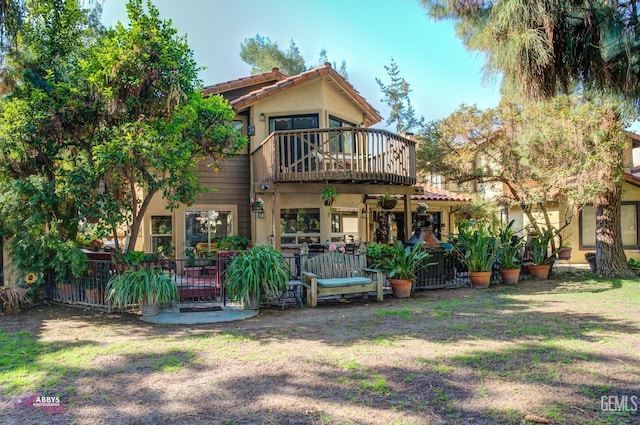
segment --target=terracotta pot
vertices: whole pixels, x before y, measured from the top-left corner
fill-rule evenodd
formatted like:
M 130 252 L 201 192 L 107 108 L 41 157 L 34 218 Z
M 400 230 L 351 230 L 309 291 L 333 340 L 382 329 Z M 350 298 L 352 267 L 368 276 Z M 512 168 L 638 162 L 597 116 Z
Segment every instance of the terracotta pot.
M 393 295 L 396 298 L 406 298 L 410 297 L 411 293 L 412 285 L 413 282 L 410 280 L 388 279 L 391 284 Z
M 571 254 L 572 248 L 570 247 L 561 247 L 557 254 L 559 260 L 570 260 L 571 258 Z
M 550 269 L 551 265 L 547 264 L 544 264 L 540 265 L 531 265 L 529 266 L 531 274 L 535 279 L 538 279 L 543 280 L 548 278 L 548 276 Z
M 86 301 L 91 304 L 104 304 L 104 293 L 102 289 L 103 288 L 92 288 L 90 289 L 85 289 L 85 291 Z
M 492 271 L 476 271 L 474 272 L 469 272 L 469 276 L 472 284 L 474 288 L 488 288 L 490 283 Z
M 66 283 L 63 284 L 59 283 L 57 285 L 57 289 L 59 298 L 63 301 L 71 301 L 73 296 L 73 288 L 72 284 Z
M 501 269 L 500 271 L 502 279 L 502 283 L 506 285 L 515 285 L 518 283 L 520 272 L 520 268 L 516 268 L 512 269 Z
M 202 267 L 197 266 L 199 267 L 185 267 L 184 270 L 186 276 L 188 277 L 192 277 L 196 278 L 201 276 L 202 271 Z

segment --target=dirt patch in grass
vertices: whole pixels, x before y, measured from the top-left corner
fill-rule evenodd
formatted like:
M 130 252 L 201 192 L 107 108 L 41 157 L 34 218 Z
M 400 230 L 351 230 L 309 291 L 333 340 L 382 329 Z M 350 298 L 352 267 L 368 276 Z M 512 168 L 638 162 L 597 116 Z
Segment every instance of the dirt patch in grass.
M 496 286 L 486 290 L 460 289 L 419 292 L 408 300 L 386 298 L 383 304 L 352 299 L 351 303 L 321 302 L 317 309 L 289 307 L 285 310 L 269 309 L 246 321 L 208 325 L 155 325 L 142 322 L 133 314 L 108 314 L 62 306 L 35 306 L 17 314 L 0 316 L 0 415 L 2 424 L 158 424 L 524 424 L 540 418 L 556 424 L 628 424 L 640 422 L 633 400 L 640 406 L 640 286 L 639 282 L 594 280 L 583 277 L 560 276 L 548 281 L 524 281 L 517 287 Z M 34 395 L 58 397 L 65 411 L 55 414 L 25 402 Z M 613 403 L 626 401 L 627 412 Z

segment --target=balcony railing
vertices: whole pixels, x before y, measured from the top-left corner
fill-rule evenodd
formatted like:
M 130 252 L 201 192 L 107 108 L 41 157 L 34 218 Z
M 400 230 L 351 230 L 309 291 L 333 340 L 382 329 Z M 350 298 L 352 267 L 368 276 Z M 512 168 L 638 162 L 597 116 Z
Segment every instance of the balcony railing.
M 254 177 L 256 183 L 273 182 L 301 182 L 342 181 L 367 183 L 372 182 L 411 185 L 416 184 L 415 142 L 384 130 L 361 128 L 334 128 L 330 129 L 313 129 L 273 132 L 252 154 Z

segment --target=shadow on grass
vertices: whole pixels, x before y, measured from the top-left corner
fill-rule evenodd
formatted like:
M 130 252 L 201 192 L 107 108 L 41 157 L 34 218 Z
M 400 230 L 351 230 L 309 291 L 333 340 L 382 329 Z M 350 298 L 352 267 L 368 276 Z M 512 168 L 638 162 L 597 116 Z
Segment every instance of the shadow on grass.
M 200 326 L 161 326 L 144 323 L 125 315 L 94 315 L 74 311 L 56 319 L 57 306 L 46 312 L 51 315 L 28 333 L 0 333 L 6 344 L 0 371 L 8 375 L 24 369 L 27 375 L 50 377 L 34 383 L 35 389 L 59 392 L 70 405 L 66 413 L 55 417 L 40 411 L 29 411 L 29 421 L 56 423 L 88 422 L 125 423 L 374 423 L 521 424 L 526 413 L 547 417 L 557 423 L 631 423 L 638 418 L 627 413 L 614 418 L 598 410 L 601 396 L 637 393 L 638 359 L 626 352 L 607 354 L 593 349 L 605 335 L 616 335 L 621 345 L 635 341 L 640 330 L 636 317 L 613 317 L 599 302 L 619 290 L 627 297 L 627 282 L 602 292 L 608 282 L 578 283 L 567 292 L 556 282 L 484 291 L 460 290 L 457 297 L 442 298 L 442 291 L 404 301 L 388 300 L 383 304 L 325 306 L 313 309 L 268 312 L 245 322 Z M 50 341 L 49 320 L 63 320 L 69 332 L 64 341 Z M 573 301 L 594 303 L 594 312 L 572 311 Z M 411 350 L 412 345 L 440 348 L 446 355 Z M 501 402 L 522 396 L 529 396 L 519 404 Z M 21 363 L 10 362 L 23 352 L 27 353 Z M 321 356 L 314 355 L 313 349 L 325 350 Z M 188 382 L 178 390 L 171 384 Z M 267 352 L 274 346 L 284 352 Z M 85 355 L 84 361 L 68 359 Z M 374 361 L 379 354 L 387 361 Z M 297 341 L 308 343 L 298 348 Z

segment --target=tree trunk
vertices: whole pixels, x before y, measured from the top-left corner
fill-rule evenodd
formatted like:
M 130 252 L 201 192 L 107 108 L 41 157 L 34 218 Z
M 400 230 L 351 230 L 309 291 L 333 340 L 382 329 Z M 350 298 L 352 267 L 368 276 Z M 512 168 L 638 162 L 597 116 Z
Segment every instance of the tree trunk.
M 636 275 L 627 264 L 626 256 L 623 249 L 620 218 L 621 210 L 621 198 L 622 192 L 621 183 L 617 184 L 611 184 L 608 191 L 595 199 L 596 225 L 596 269 L 599 274 L 606 277 L 635 278 Z

